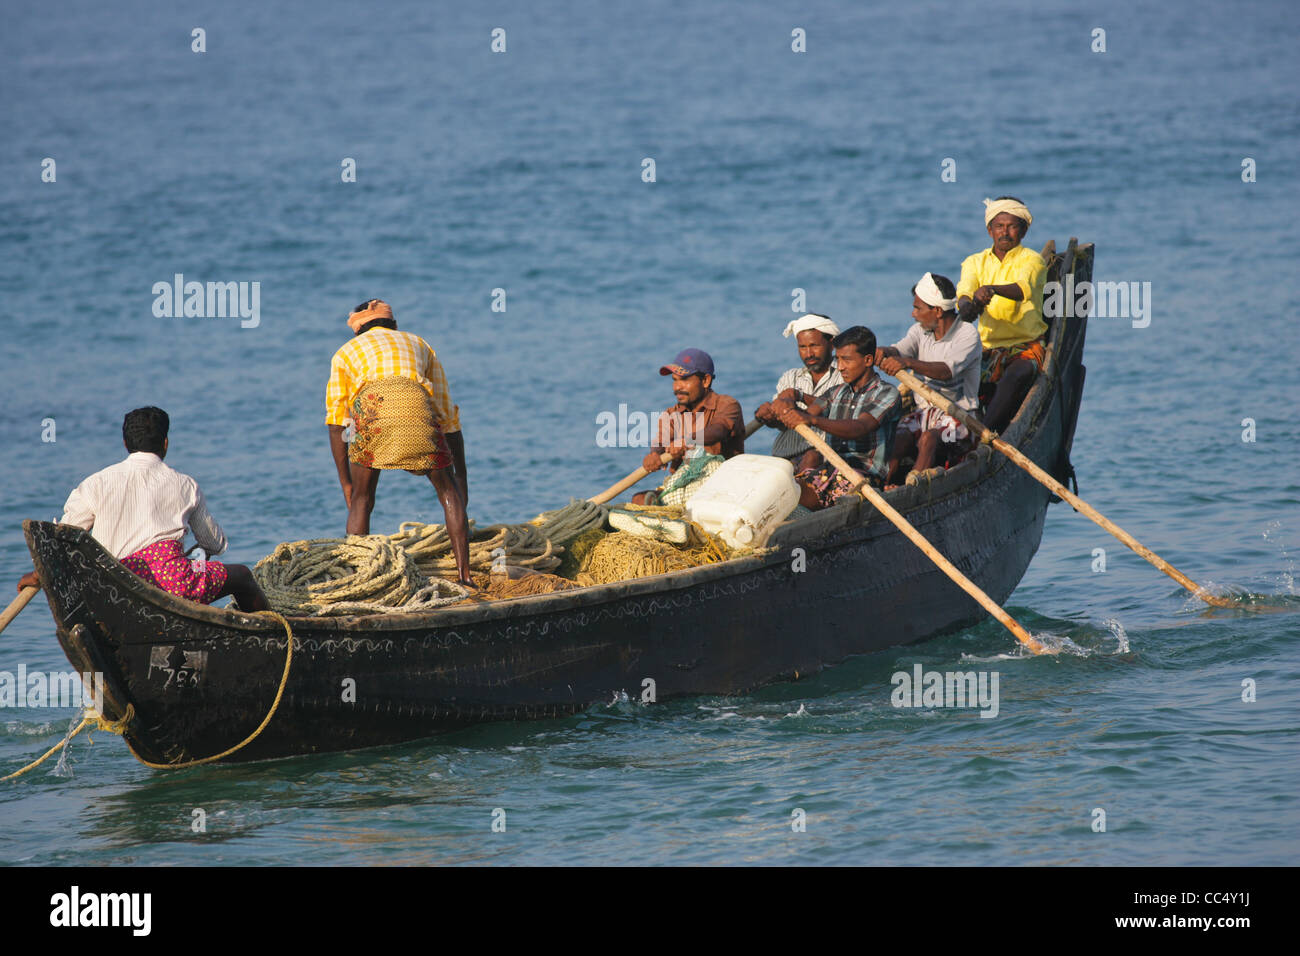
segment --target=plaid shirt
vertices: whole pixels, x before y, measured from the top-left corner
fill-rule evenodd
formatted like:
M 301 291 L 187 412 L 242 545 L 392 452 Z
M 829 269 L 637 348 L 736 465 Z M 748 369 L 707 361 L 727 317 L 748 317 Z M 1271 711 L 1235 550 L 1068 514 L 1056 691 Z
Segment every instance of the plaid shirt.
M 452 404 L 444 371 L 431 347 L 420 337 L 411 333 L 375 327 L 347 342 L 333 356 L 326 397 L 327 414 L 326 425 L 342 425 L 349 416 L 351 403 L 358 390 L 367 382 L 390 376 L 402 376 L 418 382 L 430 395 L 438 425 L 445 433 L 460 432 L 458 407 Z
M 778 382 L 773 401 L 784 390 L 792 388 L 822 399 L 835 389 L 844 384 L 838 369 L 832 360 L 831 366 L 818 382 L 814 383 L 811 373 L 806 366 L 791 369 L 782 374 Z M 795 458 L 806 452 L 810 445 L 799 433 L 793 430 L 781 430 L 773 441 L 771 454 L 776 457 Z M 829 437 L 822 431 L 814 428 L 813 430 L 823 441 Z M 803 404 L 799 403 L 797 407 L 803 409 Z
M 842 456 L 859 458 L 870 472 L 883 479 L 896 428 L 901 412 L 901 400 L 897 389 L 873 373 L 869 382 L 860 390 L 855 391 L 850 384 L 844 384 L 824 398 L 826 409 L 822 417 L 830 419 L 856 419 L 864 413 L 870 414 L 880 424 L 876 429 L 857 440 L 849 440 L 829 435 L 831 448 Z

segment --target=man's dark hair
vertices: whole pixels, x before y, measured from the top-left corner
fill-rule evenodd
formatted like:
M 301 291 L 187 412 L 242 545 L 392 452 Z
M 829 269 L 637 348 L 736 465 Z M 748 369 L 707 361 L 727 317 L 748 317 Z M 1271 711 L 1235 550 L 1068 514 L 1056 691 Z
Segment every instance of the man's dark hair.
M 164 443 L 168 436 L 169 428 L 169 415 L 163 410 L 153 406 L 149 406 L 131 410 L 124 417 L 122 430 L 124 442 L 128 453 L 149 452 L 161 456 L 164 451 Z
M 932 279 L 935 285 L 944 299 L 953 299 L 956 295 L 956 287 L 948 277 L 935 273 L 930 273 Z M 951 314 L 955 314 L 955 309 L 944 311 L 944 315 Z M 911 289 L 912 296 L 916 296 L 916 284 Z
M 877 346 L 876 336 L 870 329 L 864 326 L 852 326 L 833 338 L 832 344 L 834 349 L 838 350 L 845 345 L 853 345 L 860 355 L 869 355 L 874 356 Z

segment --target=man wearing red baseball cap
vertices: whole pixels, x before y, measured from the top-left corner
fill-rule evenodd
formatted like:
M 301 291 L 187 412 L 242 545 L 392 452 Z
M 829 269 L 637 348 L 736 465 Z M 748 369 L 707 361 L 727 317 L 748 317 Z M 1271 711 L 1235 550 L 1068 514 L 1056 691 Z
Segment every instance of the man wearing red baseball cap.
M 690 447 L 703 446 L 705 453 L 729 458 L 744 453 L 745 419 L 737 399 L 713 391 L 714 364 L 707 352 L 689 347 L 680 352 L 672 362 L 659 368 L 662 376 L 672 375 L 676 404 L 659 417 L 656 443 L 644 458 L 642 465 L 650 473 L 664 467 L 660 457 L 666 452 L 671 453 L 670 471 L 676 471 Z

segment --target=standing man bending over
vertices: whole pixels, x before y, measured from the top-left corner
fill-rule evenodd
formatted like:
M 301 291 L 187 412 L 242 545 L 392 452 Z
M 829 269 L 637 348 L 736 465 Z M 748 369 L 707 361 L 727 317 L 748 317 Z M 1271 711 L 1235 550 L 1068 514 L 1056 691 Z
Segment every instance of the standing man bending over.
M 149 406 L 125 414 L 122 431 L 127 458 L 86 478 L 68 497 L 61 522 L 90 530 L 93 537 L 134 573 L 167 592 L 201 604 L 210 604 L 220 596 L 233 595 L 241 611 L 269 610 L 269 604 L 247 566 L 186 557 L 181 546 L 187 527 L 193 532 L 197 544 L 209 554 L 220 554 L 228 546 L 223 532 L 209 512 L 196 480 L 163 464 L 168 448 L 169 416 L 161 408 Z M 21 578 L 18 588 L 41 585 L 34 570 Z
M 430 478 L 441 504 L 458 569 L 459 583 L 472 588 L 468 560 L 468 532 L 465 508 L 468 494 L 464 447 L 457 407 L 451 403 L 446 376 L 434 352 L 421 337 L 398 330 L 391 307 L 377 298 L 360 304 L 347 318 L 354 337 L 333 355 L 326 399 L 329 442 L 348 509 L 347 534 L 367 535 L 380 471 L 398 469 Z M 343 430 L 352 424 L 356 431 L 347 447 Z
M 922 384 L 970 412 L 977 412 L 981 348 L 980 336 L 970 323 L 957 320 L 955 290 L 950 278 L 927 272 L 912 289 L 914 323 L 900 342 L 877 350 L 877 364 L 884 373 L 894 375 L 904 369 L 919 376 Z M 902 418 L 890 459 L 885 487 L 887 491 L 901 480 L 900 465 L 904 458 L 915 455 L 915 471 L 921 472 L 936 464 L 947 466 L 971 448 L 968 428 L 917 394 L 915 410 Z
M 1047 328 L 1042 316 L 1043 290 L 1047 267 L 1040 255 L 1020 244 L 1033 219 L 1028 209 L 1015 197 L 1003 196 L 995 200 L 984 199 L 986 228 L 993 243 L 990 248 L 965 258 L 957 288 L 958 312 L 969 319 L 971 312 L 979 316 L 979 331 L 984 350 L 981 373 L 981 397 L 990 394 L 984 423 L 992 430 L 1001 431 L 1012 419 L 1046 359 L 1043 336 Z

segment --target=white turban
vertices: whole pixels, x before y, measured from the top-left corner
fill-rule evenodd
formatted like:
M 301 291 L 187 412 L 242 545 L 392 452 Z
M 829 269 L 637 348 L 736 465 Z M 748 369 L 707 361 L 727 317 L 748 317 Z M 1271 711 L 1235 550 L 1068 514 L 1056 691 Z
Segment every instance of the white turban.
M 915 295 L 928 305 L 939 308 L 945 312 L 952 311 L 956 305 L 956 297 L 950 298 L 945 298 L 934 281 L 931 273 L 927 272 L 915 285 Z
M 837 336 L 840 332 L 838 326 L 829 318 L 821 315 L 813 314 L 807 314 L 797 319 L 791 321 L 786 327 L 783 334 L 787 338 L 807 330 L 814 330 L 822 332 L 832 337 Z
M 992 200 L 986 197 L 983 201 L 985 205 L 985 222 L 986 226 L 998 215 L 1004 212 L 1024 220 L 1027 225 L 1032 224 L 1032 217 L 1027 207 L 1017 201 L 1008 199 Z

